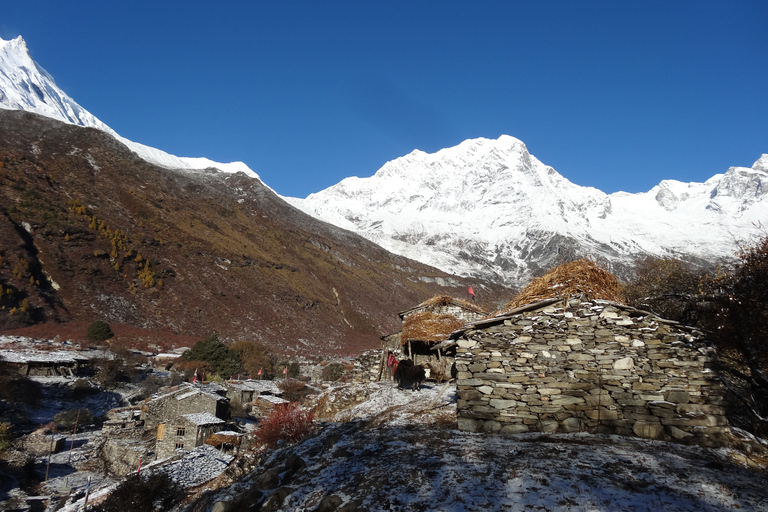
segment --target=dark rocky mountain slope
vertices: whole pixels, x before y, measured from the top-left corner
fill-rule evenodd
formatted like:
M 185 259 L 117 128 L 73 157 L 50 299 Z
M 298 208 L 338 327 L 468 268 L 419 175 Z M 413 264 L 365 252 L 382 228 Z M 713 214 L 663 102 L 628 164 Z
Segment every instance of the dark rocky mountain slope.
M 0 330 L 6 331 L 40 323 L 87 322 L 100 318 L 119 325 L 200 337 L 216 332 L 223 338 L 259 340 L 279 349 L 305 353 L 351 352 L 379 345 L 379 336 L 399 329 L 397 313 L 437 293 L 461 296 L 472 283 L 487 308 L 510 298 L 510 289 L 454 277 L 433 268 L 390 253 L 355 234 L 313 219 L 287 204 L 259 181 L 240 173 L 225 173 L 212 169 L 197 171 L 164 169 L 145 162 L 104 131 L 77 127 L 25 112 L 0 110 L 0 308 Z

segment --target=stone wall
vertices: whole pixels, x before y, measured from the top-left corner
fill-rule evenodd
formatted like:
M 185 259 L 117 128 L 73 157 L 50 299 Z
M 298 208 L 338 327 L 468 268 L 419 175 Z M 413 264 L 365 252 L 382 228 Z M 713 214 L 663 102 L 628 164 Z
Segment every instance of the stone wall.
M 186 414 L 202 412 L 208 412 L 216 416 L 224 418 L 228 417 L 228 402 L 225 398 L 214 393 L 204 391 L 190 384 L 183 384 L 175 391 L 147 400 L 141 407 L 141 418 L 145 423 L 145 428 L 153 428 L 165 420 Z
M 713 354 L 690 330 L 635 309 L 608 302 L 571 299 L 565 309 L 563 301 L 524 308 L 498 319 L 470 324 L 457 338 L 457 405 L 458 425 L 460 430 L 510 433 L 533 432 L 596 432 L 717 445 L 722 443 L 729 429 L 723 405 L 723 386 L 711 368 Z

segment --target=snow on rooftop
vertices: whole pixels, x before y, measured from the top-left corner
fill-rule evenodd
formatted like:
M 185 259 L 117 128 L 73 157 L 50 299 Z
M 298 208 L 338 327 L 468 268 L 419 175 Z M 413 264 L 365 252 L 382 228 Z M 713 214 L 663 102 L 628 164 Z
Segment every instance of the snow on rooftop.
M 201 412 L 199 413 L 193 413 L 182 415 L 182 417 L 186 419 L 192 423 L 198 426 L 214 424 L 218 424 L 225 423 L 223 420 L 214 415 L 209 412 Z
M 89 358 L 77 352 L 73 351 L 56 350 L 47 352 L 45 351 L 39 351 L 25 350 L 21 351 L 15 350 L 0 350 L 0 359 L 4 360 L 11 363 L 28 363 L 32 362 L 39 363 L 73 363 L 77 361 L 83 361 Z
M 264 401 L 269 402 L 275 404 L 280 404 L 289 403 L 289 401 L 274 395 L 260 395 L 253 400 L 255 401 Z
M 187 392 L 176 396 L 175 399 L 180 401 L 190 397 L 198 394 L 202 392 L 201 391 L 197 389 L 192 389 Z
M 158 359 L 171 359 L 180 358 L 182 354 L 176 353 L 159 353 L 154 356 Z
M 260 393 L 281 394 L 280 390 L 275 381 L 271 380 L 248 380 L 244 381 L 240 381 L 240 384 Z
M 180 459 L 163 466 L 159 470 L 167 474 L 175 481 L 186 488 L 198 486 L 217 477 L 223 472 L 234 457 L 223 453 L 216 449 L 208 445 L 202 445 L 187 453 Z
M 244 435 L 244 434 L 240 432 L 230 431 L 220 431 L 216 432 L 217 437 L 218 436 L 235 436 L 240 437 Z

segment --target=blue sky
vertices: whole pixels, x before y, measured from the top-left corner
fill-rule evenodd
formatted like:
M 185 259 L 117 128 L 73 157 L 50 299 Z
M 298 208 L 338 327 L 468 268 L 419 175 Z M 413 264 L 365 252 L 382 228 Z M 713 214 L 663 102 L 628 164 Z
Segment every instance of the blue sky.
M 511 135 L 525 142 L 530 152 L 574 183 L 606 191 L 645 192 L 663 179 L 701 182 L 733 165 L 750 166 L 768 147 L 768 2 L 762 1 L 490 1 L 239 1 L 72 1 L 4 0 L 0 12 L 0 38 L 24 37 L 34 59 L 51 74 L 64 91 L 124 137 L 182 156 L 204 156 L 220 162 L 244 161 L 280 194 L 301 197 L 332 185 L 348 176 L 370 176 L 385 163 L 417 149 L 433 152 L 471 138 Z

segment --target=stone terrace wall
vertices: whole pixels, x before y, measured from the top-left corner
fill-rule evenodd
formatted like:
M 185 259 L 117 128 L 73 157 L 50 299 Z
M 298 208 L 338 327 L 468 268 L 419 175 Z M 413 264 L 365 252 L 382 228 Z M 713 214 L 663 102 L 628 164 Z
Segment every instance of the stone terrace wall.
M 595 432 L 690 442 L 713 446 L 722 444 L 729 425 L 724 415 L 722 385 L 710 368 L 712 353 L 688 331 L 640 311 L 608 302 L 571 299 L 566 310 L 561 301 L 540 309 L 512 315 L 502 322 L 467 330 L 458 339 L 457 360 L 458 425 L 460 430 L 509 433 L 534 432 Z

